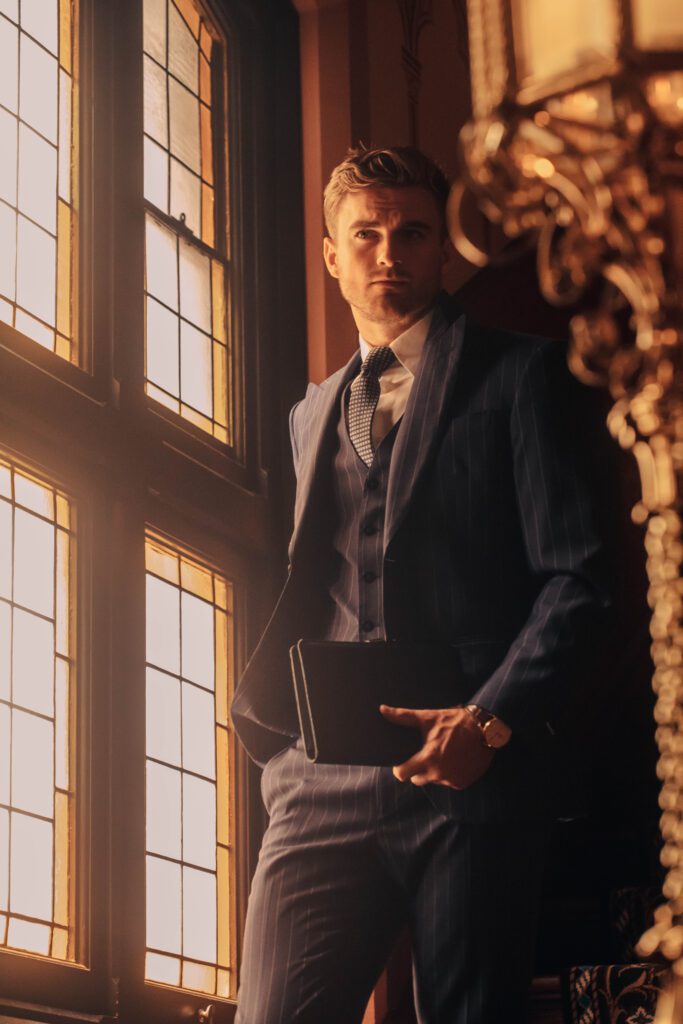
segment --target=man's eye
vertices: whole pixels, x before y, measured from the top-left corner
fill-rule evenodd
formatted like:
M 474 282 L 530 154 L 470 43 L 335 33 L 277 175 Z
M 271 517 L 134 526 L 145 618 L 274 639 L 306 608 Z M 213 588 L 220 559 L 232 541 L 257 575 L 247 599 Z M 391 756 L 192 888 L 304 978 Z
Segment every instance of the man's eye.
M 373 234 L 370 230 L 364 229 L 359 229 L 356 233 L 355 237 L 359 239 L 363 240 L 371 238 Z

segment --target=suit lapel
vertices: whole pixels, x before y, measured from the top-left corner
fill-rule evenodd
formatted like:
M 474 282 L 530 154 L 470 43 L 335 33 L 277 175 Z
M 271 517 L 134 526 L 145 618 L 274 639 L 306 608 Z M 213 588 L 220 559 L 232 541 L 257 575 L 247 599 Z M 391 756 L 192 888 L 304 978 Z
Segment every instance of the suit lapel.
M 290 561 L 293 556 L 314 488 L 320 484 L 325 462 L 329 456 L 337 428 L 341 397 L 346 384 L 358 373 L 361 361 L 358 348 L 347 363 L 332 375 L 310 400 L 316 403 L 311 409 L 307 419 L 310 431 L 310 438 L 306 440 L 305 452 L 299 471 L 294 517 L 294 529 L 290 543 Z
M 388 483 L 384 543 L 386 548 L 403 519 L 419 479 L 437 443 L 440 424 L 447 411 L 449 397 L 453 389 L 464 337 L 465 317 L 453 311 L 446 299 L 437 304 L 423 353 L 398 433 L 392 457 Z M 310 431 L 299 472 L 293 531 L 289 551 L 292 562 L 314 491 L 321 482 L 337 428 L 341 396 L 348 382 L 359 372 L 361 354 L 356 350 L 345 366 L 332 375 L 310 400 L 315 403 L 307 417 L 307 426 Z
M 448 410 L 448 402 L 454 386 L 464 338 L 465 316 L 454 314 L 443 301 L 437 305 L 421 359 L 396 439 L 391 461 L 388 484 L 385 524 L 384 545 L 386 549 L 403 520 L 421 475 L 435 448 L 440 434 L 439 427 Z

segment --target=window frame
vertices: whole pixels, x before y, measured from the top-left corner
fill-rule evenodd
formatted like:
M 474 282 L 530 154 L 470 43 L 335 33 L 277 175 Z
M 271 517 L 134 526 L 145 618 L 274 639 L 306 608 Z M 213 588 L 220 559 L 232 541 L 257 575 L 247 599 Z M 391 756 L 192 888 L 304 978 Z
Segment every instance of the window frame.
M 142 982 L 144 942 L 144 755 L 144 543 L 146 527 L 174 538 L 233 580 L 239 662 L 242 667 L 264 624 L 284 572 L 292 483 L 285 416 L 305 383 L 305 326 L 297 15 L 287 0 L 203 0 L 229 38 L 228 124 L 233 322 L 237 342 L 238 412 L 243 441 L 239 457 L 211 438 L 198 438 L 183 422 L 174 424 L 144 392 L 144 233 L 142 97 L 142 0 L 80 0 L 80 341 L 84 366 L 71 364 L 0 323 L 0 448 L 62 486 L 78 507 L 78 752 L 80 891 L 93 893 L 83 929 L 89 937 L 89 959 L 86 968 L 0 949 L 0 970 L 6 978 L 0 993 L 0 1014 L 39 1021 L 170 1022 L 213 1001 L 216 1024 L 233 1019 L 235 1003 Z M 258 795 L 259 774 L 240 749 L 236 757 L 238 935 L 242 932 L 249 884 L 265 819 Z
M 240 139 L 230 138 L 230 127 L 237 112 L 228 100 L 233 93 L 230 83 L 233 76 L 230 40 L 224 17 L 217 14 L 217 5 L 199 0 L 220 37 L 210 68 L 211 79 L 212 115 L 211 125 L 214 187 L 214 246 L 210 245 L 183 225 L 180 221 L 144 198 L 145 212 L 171 230 L 178 240 L 183 239 L 205 255 L 222 264 L 227 291 L 226 312 L 228 344 L 232 357 L 228 367 L 227 395 L 232 411 L 232 423 L 227 426 L 234 434 L 232 444 L 225 444 L 147 394 L 147 404 L 149 411 L 166 420 L 175 430 L 190 436 L 198 446 L 203 444 L 211 451 L 225 455 L 239 466 L 245 467 L 243 409 L 243 383 L 241 374 L 242 332 L 235 329 L 239 272 L 232 259 L 233 235 L 244 228 L 240 209 L 235 205 L 232 187 L 232 172 L 239 173 L 239 153 Z M 239 68 L 239 45 L 233 47 L 235 68 Z
M 71 724 L 78 741 L 71 784 L 76 794 L 75 809 L 76 857 L 79 868 L 74 895 L 78 910 L 75 923 L 77 957 L 90 963 L 86 970 L 79 964 L 24 954 L 8 948 L 0 949 L 0 963 L 9 965 L 10 982 L 4 984 L 0 1004 L 2 1010 L 13 1005 L 10 1001 L 30 995 L 32 1003 L 59 1005 L 60 999 L 89 1012 L 101 1005 L 102 991 L 107 988 L 103 935 L 91 926 L 93 920 L 106 914 L 106 870 L 109 828 L 104 757 L 93 762 L 92 736 L 104 738 L 102 692 L 96 693 L 91 681 L 105 667 L 104 649 L 101 640 L 106 593 L 93 588 L 93 580 L 99 573 L 102 552 L 107 550 L 98 534 L 106 520 L 98 494 L 107 484 L 79 453 L 70 452 L 69 459 L 41 441 L 28 441 L 22 430 L 3 431 L 2 451 L 19 466 L 41 475 L 65 491 L 76 508 L 76 573 L 71 588 L 78 593 L 75 650 Z

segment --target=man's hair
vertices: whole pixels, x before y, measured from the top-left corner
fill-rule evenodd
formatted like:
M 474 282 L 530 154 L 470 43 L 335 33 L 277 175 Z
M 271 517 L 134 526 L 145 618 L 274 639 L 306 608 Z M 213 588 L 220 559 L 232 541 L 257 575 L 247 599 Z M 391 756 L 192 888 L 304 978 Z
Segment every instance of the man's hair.
M 366 149 L 362 147 L 349 149 L 346 157 L 332 172 L 324 193 L 324 216 L 328 234 L 332 235 L 336 224 L 339 207 L 346 194 L 374 187 L 420 187 L 432 194 L 445 223 L 446 205 L 449 193 L 449 182 L 443 171 L 431 160 L 417 148 L 405 146 L 382 149 Z

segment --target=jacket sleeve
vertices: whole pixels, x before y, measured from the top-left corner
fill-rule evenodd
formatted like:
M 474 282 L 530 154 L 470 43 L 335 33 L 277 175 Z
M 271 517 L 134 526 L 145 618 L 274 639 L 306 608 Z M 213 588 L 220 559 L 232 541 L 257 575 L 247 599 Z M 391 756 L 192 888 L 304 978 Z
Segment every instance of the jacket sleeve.
M 611 602 L 607 568 L 599 533 L 585 445 L 579 444 L 582 389 L 566 369 L 565 346 L 551 342 L 537 346 L 521 372 L 511 413 L 511 433 L 514 479 L 522 531 L 529 565 L 540 584 L 530 615 L 499 666 L 471 699 L 508 722 L 515 734 L 562 728 L 564 714 L 573 711 L 581 697 L 581 684 L 587 659 L 604 640 Z
M 301 460 L 310 423 L 314 410 L 315 403 L 314 399 L 320 390 L 320 386 L 310 381 L 304 397 L 294 405 L 289 414 L 289 428 L 295 474 L 298 479 Z

